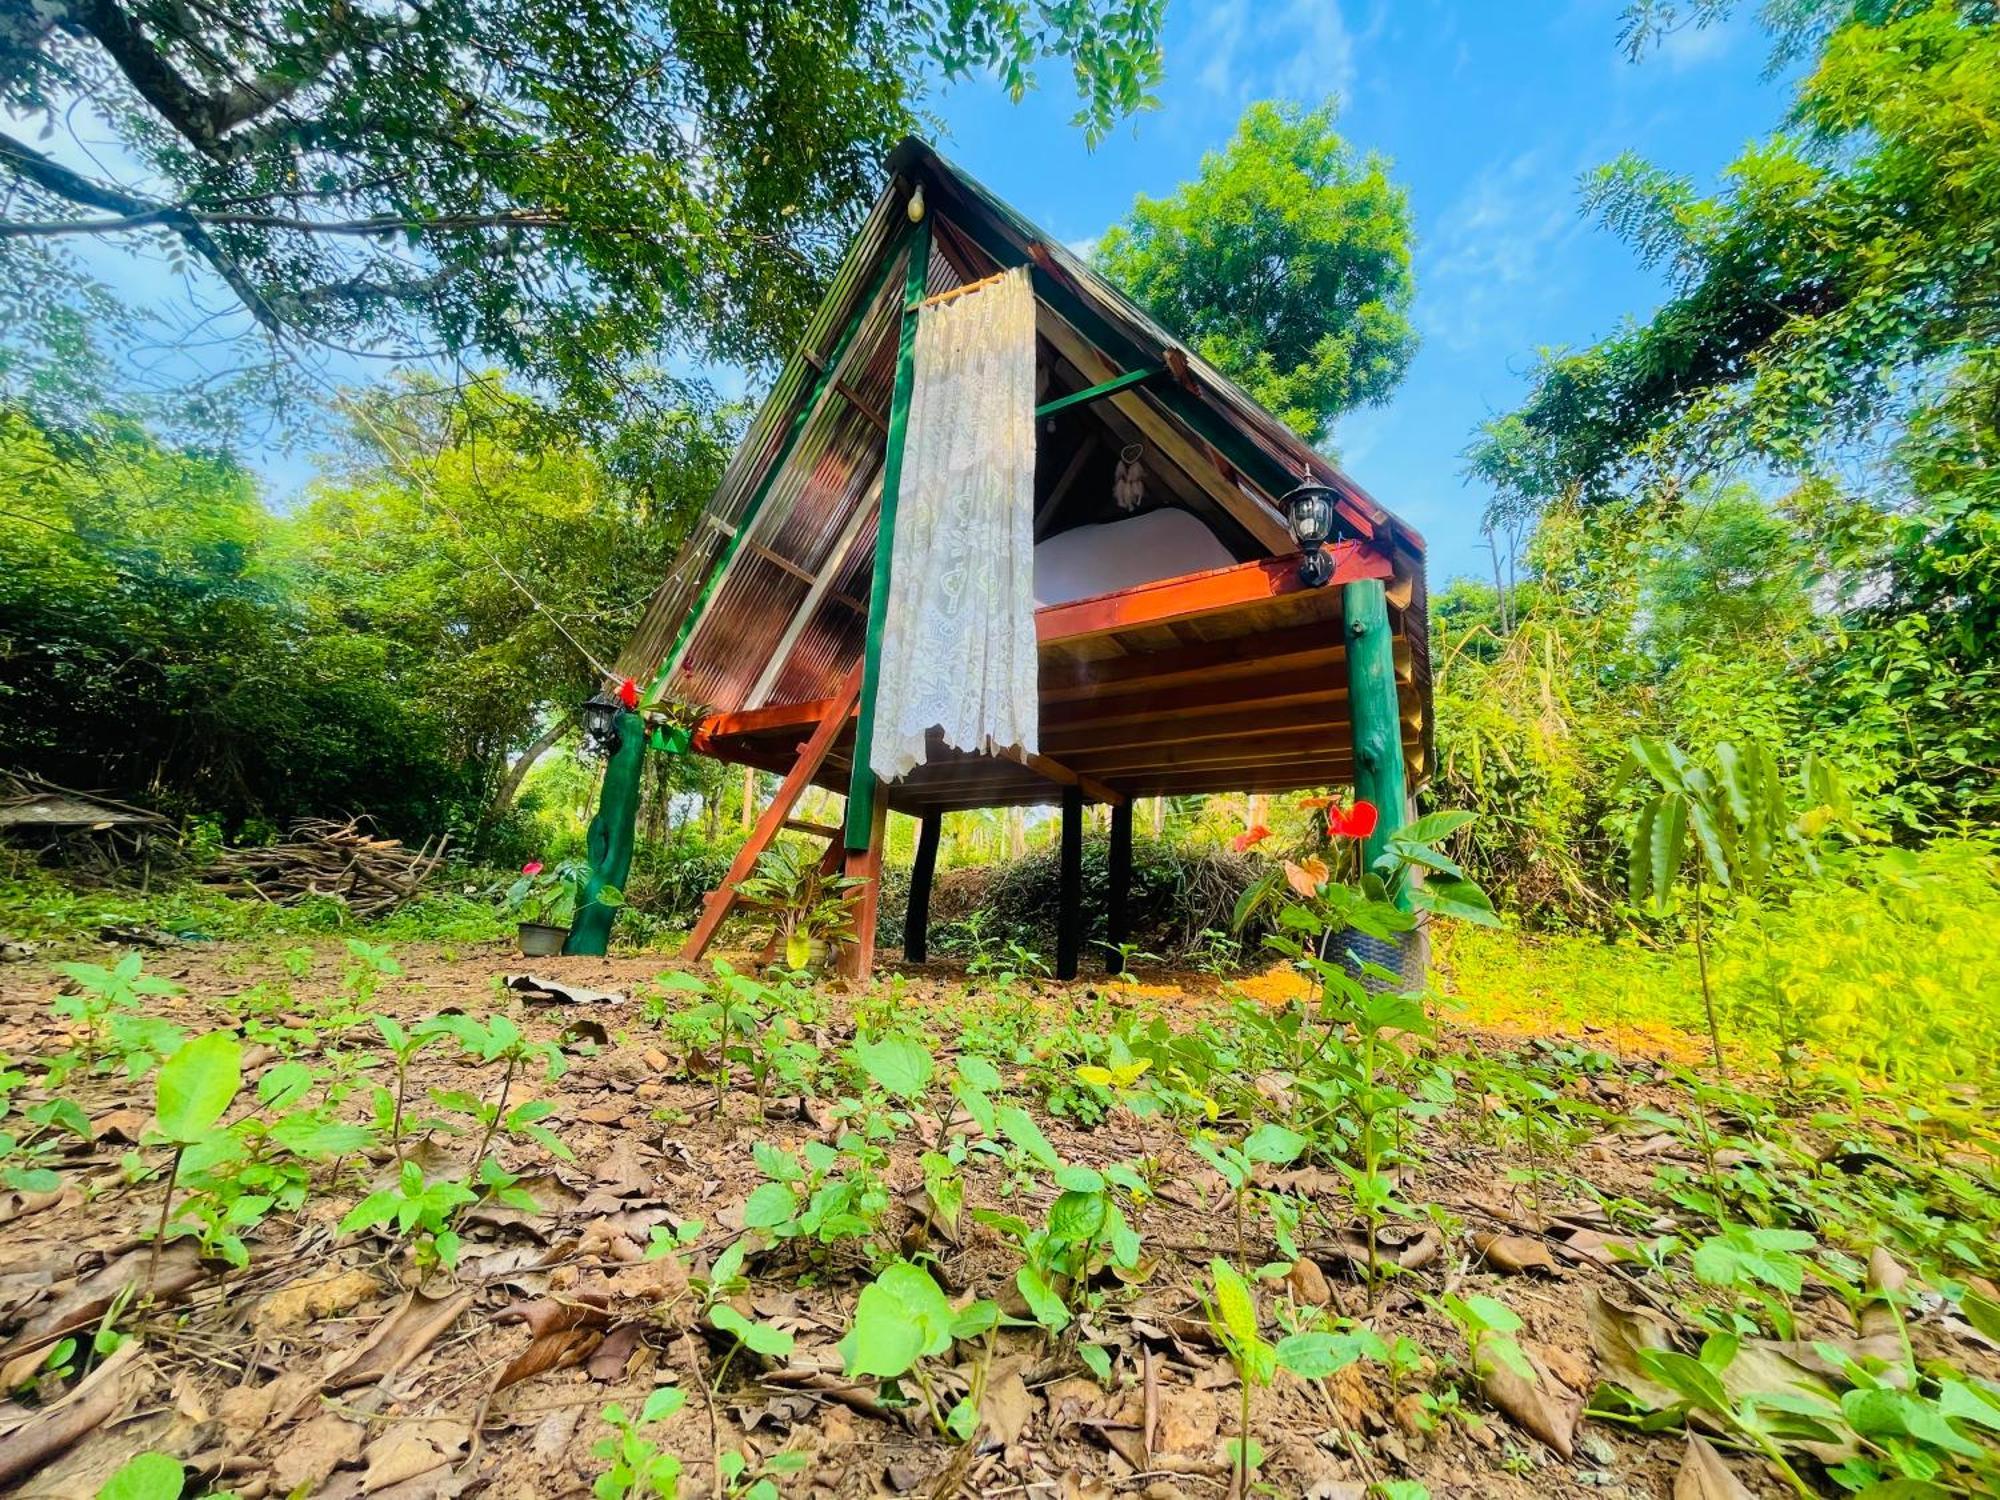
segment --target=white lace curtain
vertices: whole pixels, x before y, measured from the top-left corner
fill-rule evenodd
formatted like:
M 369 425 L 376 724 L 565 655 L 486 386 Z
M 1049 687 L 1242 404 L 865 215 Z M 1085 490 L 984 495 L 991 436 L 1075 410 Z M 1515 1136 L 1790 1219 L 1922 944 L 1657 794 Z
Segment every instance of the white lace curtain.
M 912 394 L 894 532 L 894 549 L 870 765 L 883 779 L 898 779 L 924 760 L 927 731 L 940 729 L 946 744 L 965 750 L 1037 749 L 1038 687 L 1033 588 L 1035 306 L 1027 271 L 1021 267 L 993 285 L 919 312 Z

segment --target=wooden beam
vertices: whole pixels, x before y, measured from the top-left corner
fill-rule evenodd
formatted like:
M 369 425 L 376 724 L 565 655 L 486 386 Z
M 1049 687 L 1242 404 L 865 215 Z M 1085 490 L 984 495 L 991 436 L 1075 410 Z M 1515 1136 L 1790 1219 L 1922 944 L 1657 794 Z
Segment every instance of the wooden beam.
M 783 556 L 774 550 L 759 543 L 745 542 L 745 550 L 777 567 L 788 574 L 810 586 L 818 581 L 816 575 L 802 565 Z
M 1107 954 L 1105 967 L 1107 975 L 1123 973 L 1124 961 L 1118 946 L 1127 941 L 1130 935 L 1129 904 L 1132 862 L 1133 820 L 1131 806 L 1129 802 L 1112 807 L 1107 865 Z
M 1045 755 L 1025 753 L 1010 748 L 997 751 L 996 758 L 1013 762 L 1058 785 L 1078 788 L 1096 802 L 1114 804 L 1124 801 L 1121 794 L 1102 784 L 1079 774 Z
M 1096 435 L 1092 433 L 1086 435 L 1073 452 L 1066 466 L 1053 485 L 1048 496 L 1034 518 L 1033 533 L 1039 539 L 1045 526 L 1052 517 L 1097 445 Z
M 918 840 L 911 870 L 905 920 L 903 952 L 906 963 L 921 964 L 928 960 L 928 918 L 934 871 L 941 835 L 942 813 L 926 812 L 921 819 Z
M 1153 582 L 1037 610 L 1036 619 L 1038 641 L 1048 644 L 1215 614 L 1304 591 L 1312 586 L 1300 581 L 1297 556 L 1264 559 Z M 1361 542 L 1340 542 L 1326 548 L 1334 562 L 1330 586 L 1360 579 L 1388 578 L 1393 568 L 1389 558 Z
M 1146 367 L 1110 377 L 1088 387 L 1038 405 L 1033 415 L 1040 419 L 1075 406 L 1086 404 L 1135 386 L 1161 373 L 1160 367 Z
M 703 913 L 680 952 L 683 960 L 697 960 L 711 943 L 735 901 L 737 884 L 750 874 L 759 856 L 772 842 L 846 726 L 861 682 L 859 664 L 849 673 L 842 690 L 829 704 L 810 740 L 800 748 L 797 759 L 762 812 L 755 828 L 735 857 L 721 885 L 708 896 Z
M 1162 723 L 1113 724 L 1043 736 L 1053 752 L 1065 756 L 1101 756 L 1115 749 L 1232 738 L 1297 729 L 1323 729 L 1333 733 L 1340 720 L 1332 710 L 1337 700 L 1330 697 L 1325 700 L 1250 711 L 1225 710 Z
M 1230 679 L 1217 683 L 1187 685 L 1153 692 L 1081 699 L 1045 707 L 1041 717 L 1042 733 L 1072 732 L 1099 726 L 1140 724 L 1158 720 L 1180 720 L 1185 716 L 1223 709 L 1245 712 L 1311 703 L 1327 705 L 1327 717 L 1335 717 L 1331 706 L 1346 698 L 1345 684 L 1328 673 L 1282 673 L 1250 679 Z M 1163 738 L 1174 739 L 1174 723 L 1161 729 Z
M 885 438 L 888 431 L 888 422 L 886 417 L 865 401 L 863 397 L 844 381 L 836 378 L 833 382 L 833 389 L 847 401 L 851 407 L 872 424 Z
M 843 832 L 839 827 L 798 819 L 787 818 L 782 825 L 785 830 L 828 839 L 838 839 Z
M 1078 786 L 1066 786 L 1062 792 L 1055 976 L 1058 980 L 1071 980 L 1077 976 L 1084 927 L 1081 868 L 1083 794 Z
M 1138 389 L 1128 388 L 1114 393 L 1109 400 L 1157 448 L 1183 469 L 1259 543 L 1276 557 L 1296 552 L 1296 545 L 1284 520 L 1269 504 L 1245 492 L 1237 482 L 1235 469 L 1222 463 L 1212 448 L 1182 430 Z M 1117 377 L 1117 367 L 1054 309 L 1046 305 L 1037 325 L 1049 340 L 1086 378 L 1101 383 Z

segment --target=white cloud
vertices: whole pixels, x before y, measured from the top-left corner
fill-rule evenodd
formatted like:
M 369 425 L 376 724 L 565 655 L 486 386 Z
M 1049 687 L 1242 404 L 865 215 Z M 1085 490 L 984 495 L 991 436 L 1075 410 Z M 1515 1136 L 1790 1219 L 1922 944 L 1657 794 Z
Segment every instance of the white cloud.
M 1198 14 L 1186 56 L 1203 60 L 1195 80 L 1207 100 L 1234 113 L 1256 98 L 1280 96 L 1316 103 L 1328 93 L 1348 94 L 1356 77 L 1355 42 L 1334 0 L 1213 0 Z
M 1464 352 L 1499 334 L 1514 342 L 1537 309 L 1561 289 L 1554 260 L 1586 227 L 1576 208 L 1575 169 L 1559 166 L 1548 148 L 1536 147 L 1484 167 L 1419 244 L 1417 321 L 1424 336 Z

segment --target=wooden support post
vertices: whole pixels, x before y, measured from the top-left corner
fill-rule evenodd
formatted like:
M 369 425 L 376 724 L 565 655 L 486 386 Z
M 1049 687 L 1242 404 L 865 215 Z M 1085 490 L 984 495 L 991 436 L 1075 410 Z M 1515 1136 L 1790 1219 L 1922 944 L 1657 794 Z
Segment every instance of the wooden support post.
M 1055 978 L 1069 981 L 1077 976 L 1084 926 L 1081 870 L 1083 793 L 1080 787 L 1072 785 L 1063 787 L 1061 809 L 1058 921 L 1058 933 Z
M 1133 809 L 1129 801 L 1110 807 L 1110 819 L 1107 882 L 1107 943 L 1106 974 L 1123 973 L 1124 961 L 1118 947 L 1130 937 L 1129 904 L 1132 865 Z
M 872 807 L 868 845 L 863 849 L 848 848 L 845 855 L 845 875 L 863 882 L 853 898 L 856 904 L 853 940 L 844 953 L 840 971 L 848 977 L 865 983 L 872 975 L 875 951 L 888 806 L 886 800 L 878 799 Z
M 863 660 L 863 672 L 847 805 L 846 846 L 851 852 L 865 849 L 875 824 L 876 780 L 870 762 L 879 682 L 881 649 L 892 579 L 895 525 L 914 376 L 915 346 L 920 306 L 925 297 L 931 239 L 929 218 L 924 218 L 909 233 L 903 313 L 882 474 L 880 509 Z
M 1357 798 L 1373 803 L 1379 814 L 1376 830 L 1364 843 L 1364 857 L 1371 864 L 1390 836 L 1407 822 L 1408 801 L 1392 637 L 1383 582 L 1377 578 L 1348 582 L 1343 589 L 1344 628 L 1354 755 L 1354 785 Z M 1399 891 L 1399 903 L 1408 899 Z
M 563 950 L 568 955 L 603 956 L 606 952 L 615 909 L 596 899 L 607 886 L 622 891 L 630 872 L 646 743 L 646 727 L 642 716 L 626 710 L 616 717 L 617 744 L 606 765 L 598 808 L 587 832 L 588 873 Z
M 942 813 L 936 810 L 923 813 L 911 872 L 905 921 L 904 954 L 906 962 L 915 964 L 927 962 L 928 914 L 936 859 L 940 842 Z
M 683 960 L 697 960 L 710 944 L 735 901 L 737 884 L 750 874 L 758 858 L 772 842 L 846 726 L 858 691 L 858 669 L 850 672 L 840 693 L 826 701 L 825 711 L 811 738 L 800 749 L 798 758 L 759 817 L 757 825 L 736 856 L 721 885 L 707 899 L 704 911 L 679 954 Z

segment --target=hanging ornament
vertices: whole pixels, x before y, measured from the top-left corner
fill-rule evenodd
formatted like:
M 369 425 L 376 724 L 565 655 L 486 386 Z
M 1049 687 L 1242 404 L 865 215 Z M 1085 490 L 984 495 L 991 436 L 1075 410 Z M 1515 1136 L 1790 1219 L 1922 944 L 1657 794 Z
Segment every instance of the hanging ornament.
M 1134 443 L 1125 446 L 1121 451 L 1114 475 L 1113 498 L 1120 510 L 1129 512 L 1137 509 L 1144 501 L 1144 477 L 1140 462 L 1143 450 L 1140 444 Z

